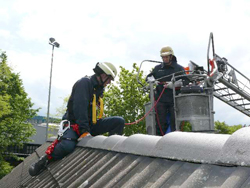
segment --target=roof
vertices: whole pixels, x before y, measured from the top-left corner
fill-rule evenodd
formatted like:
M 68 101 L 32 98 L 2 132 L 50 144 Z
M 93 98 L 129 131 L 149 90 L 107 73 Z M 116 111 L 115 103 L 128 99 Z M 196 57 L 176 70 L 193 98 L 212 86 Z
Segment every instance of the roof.
M 77 147 L 73 153 L 58 161 L 53 162 L 48 165 L 48 170 L 46 170 L 36 177 L 29 176 L 28 171 L 28 166 L 36 160 L 38 156 L 34 153 L 26 159 L 9 174 L 0 181 L 0 188 L 19 187 L 87 187 L 189 187 L 196 188 L 205 187 L 250 187 L 250 132 L 250 128 L 246 127 L 239 130 L 232 135 L 228 135 L 205 133 L 195 133 L 173 132 L 162 137 L 156 136 L 137 134 L 128 137 L 115 135 L 108 137 L 103 136 L 89 137 L 85 138 L 79 142 Z M 38 155 L 42 155 L 50 143 L 46 143 L 37 150 Z
M 33 126 L 36 130 L 36 134 L 28 138 L 32 140 L 32 141 L 28 143 L 35 144 L 39 144 L 41 145 L 45 143 L 46 141 L 45 134 L 46 136 L 46 126 L 42 124 L 36 124 L 38 125 L 33 125 Z M 58 127 L 53 125 L 48 129 L 48 134 L 51 135 L 57 135 L 58 129 Z

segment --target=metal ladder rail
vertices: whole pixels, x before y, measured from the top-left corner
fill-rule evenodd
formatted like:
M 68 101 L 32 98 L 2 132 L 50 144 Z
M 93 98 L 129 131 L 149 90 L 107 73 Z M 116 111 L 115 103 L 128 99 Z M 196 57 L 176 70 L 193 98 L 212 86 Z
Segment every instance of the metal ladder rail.
M 238 106 L 238 103 L 231 101 L 229 101 L 225 98 L 219 96 L 219 93 L 218 95 L 215 91 L 213 94 L 213 95 L 220 100 L 224 102 L 237 110 L 250 117 L 250 111 L 241 106 Z
M 229 64 L 225 58 L 221 58 L 217 55 L 216 54 L 216 58 L 223 61 L 226 65 L 226 70 L 223 75 L 214 86 L 214 96 L 219 99 L 236 109 L 248 116 L 250 116 L 250 109 L 248 105 L 250 104 L 250 79 L 249 79 L 235 68 L 231 65 Z M 229 71 L 227 67 L 231 68 Z
M 225 58 L 223 58 L 219 57 L 216 53 L 216 58 L 223 61 L 226 65 L 226 67 L 230 67 L 231 69 L 230 71 L 226 70 L 226 72 L 224 72 L 223 77 L 219 79 L 219 81 L 243 97 L 250 101 L 250 79 L 248 78 L 235 68 L 231 65 L 229 64 Z M 246 83 L 243 83 L 244 82 Z
M 226 61 L 225 63 L 230 67 L 236 72 L 240 74 L 234 77 L 236 78 L 238 77 L 242 77 L 241 79 L 245 80 L 246 84 L 244 84 L 238 79 L 234 80 L 235 84 L 230 82 L 230 80 L 232 80 L 231 76 L 229 74 L 228 70 L 224 71 L 224 73 L 223 77 L 218 80 L 214 85 L 214 90 L 213 95 L 220 100 L 224 102 L 237 110 L 248 116 L 250 116 L 250 88 L 247 84 L 249 84 L 250 86 L 250 80 L 245 76 L 233 67 Z M 200 67 L 192 61 L 189 61 L 196 67 Z M 203 70 L 205 74 L 208 74 L 208 72 L 209 71 Z M 221 59 L 217 54 L 216 56 Z
M 221 84 L 222 83 L 217 83 L 215 86 L 215 88 L 213 94 L 215 97 L 229 105 L 239 111 L 248 116 L 250 116 L 250 111 L 249 106 L 250 104 L 248 100 L 246 100 L 240 96 L 232 90 L 229 88 L 225 88 L 225 85 Z M 236 94 L 237 98 L 233 96 L 235 96 Z

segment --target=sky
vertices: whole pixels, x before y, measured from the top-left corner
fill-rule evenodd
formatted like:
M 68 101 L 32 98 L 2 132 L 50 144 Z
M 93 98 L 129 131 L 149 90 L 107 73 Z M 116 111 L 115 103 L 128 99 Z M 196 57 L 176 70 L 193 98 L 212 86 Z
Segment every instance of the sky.
M 0 49 L 6 52 L 9 64 L 15 72 L 20 74 L 25 89 L 34 104 L 34 108 L 41 108 L 38 115 L 46 116 L 47 112 L 49 85 L 52 51 L 52 47 L 49 43 L 49 38 L 54 37 L 61 47 L 54 49 L 53 67 L 50 105 L 50 111 L 52 115 L 56 114 L 56 109 L 63 105 L 63 98 L 70 95 L 73 84 L 83 76 L 93 74 L 93 69 L 96 63 L 107 61 L 112 63 L 117 67 L 122 66 L 131 71 L 133 63 L 139 64 L 146 59 L 162 61 L 158 52 L 164 46 L 172 46 L 179 64 L 186 67 L 190 60 L 206 68 L 207 49 L 210 32 L 214 33 L 215 53 L 222 57 L 226 57 L 229 63 L 250 79 L 249 65 L 250 61 L 250 0 L 188 0 L 156 0 L 152 1 L 144 0 L 123 1 L 115 0 L 94 0 L 90 1 L 82 0 L 45 0 L 41 1 L 29 0 L 0 0 Z M 215 120 L 224 121 L 227 125 L 250 124 L 248 117 L 216 99 L 214 100 Z M 156 64 L 148 63 L 141 68 L 147 73 Z

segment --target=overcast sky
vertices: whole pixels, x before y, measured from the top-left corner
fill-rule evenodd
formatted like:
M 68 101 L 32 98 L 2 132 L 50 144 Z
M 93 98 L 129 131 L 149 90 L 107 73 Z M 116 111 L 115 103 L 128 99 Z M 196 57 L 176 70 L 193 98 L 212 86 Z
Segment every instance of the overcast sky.
M 73 0 L 69 1 L 61 0 L 45 0 L 41 1 L 31 0 L 0 0 L 0 49 L 6 51 L 9 63 L 21 76 L 25 89 L 35 106 L 42 108 L 38 114 L 46 117 L 47 107 L 52 46 L 48 43 L 50 37 L 53 37 L 62 45 L 54 50 L 54 58 L 52 82 L 51 104 L 50 113 L 55 114 L 58 107 L 62 105 L 63 99 L 70 94 L 73 84 L 81 77 L 94 74 L 92 70 L 97 61 L 109 61 L 116 65 L 131 70 L 134 62 L 138 64 L 145 59 L 160 60 L 159 52 L 162 47 L 168 45 L 172 47 L 180 64 L 187 67 L 190 60 L 206 68 L 206 61 L 208 41 L 210 32 L 214 33 L 215 50 L 218 55 L 227 58 L 228 62 L 249 78 L 250 74 L 249 66 L 250 60 L 250 0 L 211 0 L 207 1 L 195 0 L 158 0 L 150 1 L 144 0 L 122 1 L 116 0 L 112 1 L 108 0 Z M 215 120 L 224 121 L 229 125 L 242 124 L 250 124 L 248 117 L 235 110 L 231 107 L 215 99 Z M 152 67 L 156 64 L 148 64 L 144 69 Z

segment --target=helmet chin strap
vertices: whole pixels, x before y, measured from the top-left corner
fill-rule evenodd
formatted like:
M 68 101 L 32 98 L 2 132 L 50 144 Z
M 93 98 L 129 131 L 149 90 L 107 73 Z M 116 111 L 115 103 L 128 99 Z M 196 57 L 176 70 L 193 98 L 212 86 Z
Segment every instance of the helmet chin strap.
M 104 84 L 109 78 L 109 76 L 107 76 L 107 78 L 103 81 L 102 77 L 100 76 L 102 75 L 99 75 L 100 81 L 100 85 L 103 86 L 104 86 Z
M 164 63 L 168 66 L 169 66 L 173 63 L 170 61 L 169 63 Z
M 169 62 L 168 63 L 164 62 L 162 62 L 162 67 L 164 67 L 164 64 L 168 66 L 172 64 L 172 57 L 174 56 L 170 55 Z
M 172 63 L 173 55 L 170 55 L 169 62 L 168 61 L 167 65 L 171 65 Z

